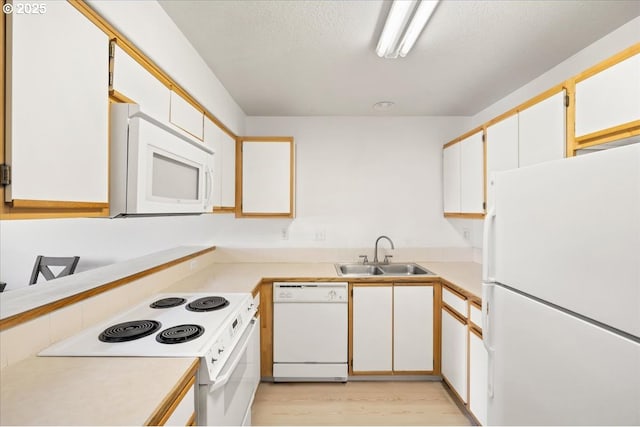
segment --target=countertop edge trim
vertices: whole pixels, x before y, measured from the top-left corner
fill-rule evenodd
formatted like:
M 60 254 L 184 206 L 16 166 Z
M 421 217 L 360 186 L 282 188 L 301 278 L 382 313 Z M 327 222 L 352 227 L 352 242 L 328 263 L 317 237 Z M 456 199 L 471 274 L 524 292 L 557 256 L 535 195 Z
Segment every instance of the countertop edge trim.
M 200 362 L 199 358 L 195 358 L 188 369 L 172 389 L 159 404 L 154 411 L 144 423 L 145 426 L 152 425 L 163 425 L 171 414 L 167 412 L 170 411 L 176 400 L 184 397 L 183 391 L 192 383 L 195 384 L 194 376 L 196 375 Z

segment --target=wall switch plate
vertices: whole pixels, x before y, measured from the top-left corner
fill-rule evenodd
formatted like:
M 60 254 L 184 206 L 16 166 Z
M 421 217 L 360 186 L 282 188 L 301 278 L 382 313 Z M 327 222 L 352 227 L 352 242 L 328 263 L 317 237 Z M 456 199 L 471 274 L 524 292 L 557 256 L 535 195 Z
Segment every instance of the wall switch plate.
M 281 231 L 281 239 L 284 240 L 288 240 L 289 238 L 289 233 L 288 228 L 282 228 Z
M 325 241 L 326 239 L 326 231 L 324 230 L 317 230 L 315 233 L 315 241 Z
M 463 236 L 465 240 L 470 241 L 471 236 L 469 228 L 463 228 Z

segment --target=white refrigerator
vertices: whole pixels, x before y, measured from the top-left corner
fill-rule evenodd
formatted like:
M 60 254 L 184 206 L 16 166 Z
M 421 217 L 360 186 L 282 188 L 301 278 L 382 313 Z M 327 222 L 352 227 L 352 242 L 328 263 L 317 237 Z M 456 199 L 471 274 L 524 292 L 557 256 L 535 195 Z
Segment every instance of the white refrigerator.
M 487 421 L 489 425 L 640 425 L 640 143 L 600 152 L 495 174 L 491 180 L 496 200 L 486 216 L 484 227 L 483 294 L 483 340 L 488 353 L 488 392 Z

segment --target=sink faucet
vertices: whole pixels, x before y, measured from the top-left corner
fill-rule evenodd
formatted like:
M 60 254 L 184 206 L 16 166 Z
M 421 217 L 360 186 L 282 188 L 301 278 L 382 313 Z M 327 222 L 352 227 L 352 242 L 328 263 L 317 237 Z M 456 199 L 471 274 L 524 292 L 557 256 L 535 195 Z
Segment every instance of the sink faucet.
M 388 236 L 382 235 L 376 239 L 374 253 L 374 258 L 373 263 L 378 263 L 379 262 L 378 257 L 378 244 L 380 240 L 384 238 L 384 239 L 388 240 L 391 245 L 391 249 L 395 249 L 392 241 Z M 388 256 L 385 256 L 385 261 L 388 262 Z

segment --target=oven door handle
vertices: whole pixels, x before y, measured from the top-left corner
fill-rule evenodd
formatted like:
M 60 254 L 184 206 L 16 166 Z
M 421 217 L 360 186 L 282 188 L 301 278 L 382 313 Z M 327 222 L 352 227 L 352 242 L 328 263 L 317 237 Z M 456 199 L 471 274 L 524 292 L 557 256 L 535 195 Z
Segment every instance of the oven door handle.
M 225 366 L 218 377 L 216 378 L 214 383 L 209 386 L 209 392 L 212 392 L 226 385 L 238 365 L 250 342 L 251 337 L 257 328 L 256 323 L 257 323 L 256 318 L 252 318 L 249 326 L 233 352 L 237 355 L 231 360 L 229 364 Z

